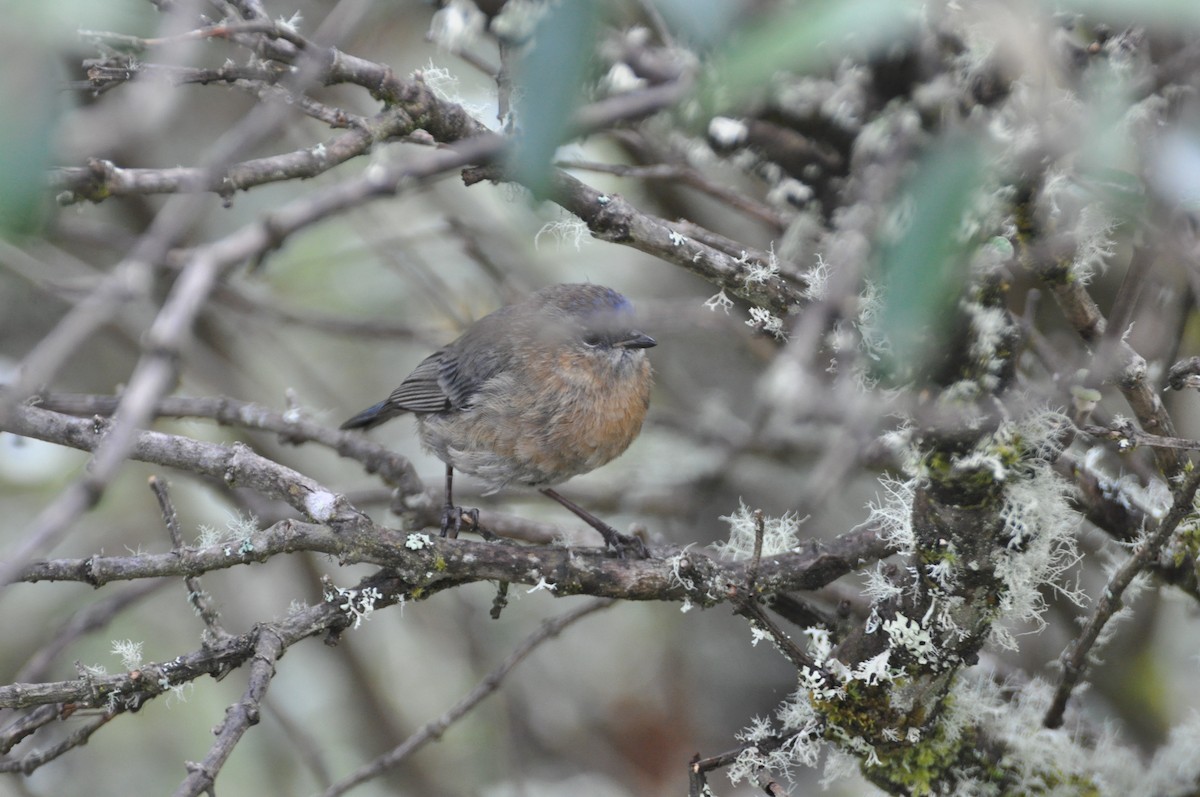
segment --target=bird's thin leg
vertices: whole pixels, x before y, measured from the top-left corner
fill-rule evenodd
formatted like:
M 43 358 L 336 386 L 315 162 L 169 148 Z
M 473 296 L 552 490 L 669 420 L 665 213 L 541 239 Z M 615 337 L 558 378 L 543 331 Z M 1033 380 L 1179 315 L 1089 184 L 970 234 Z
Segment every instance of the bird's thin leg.
M 467 510 L 457 506 L 453 502 L 452 494 L 453 476 L 453 466 L 446 464 L 446 495 L 441 518 L 441 537 L 457 538 L 458 533 L 462 526 L 464 514 L 470 518 L 472 528 L 483 533 L 479 525 L 479 510 L 474 508 Z
M 441 520 L 441 537 L 447 537 L 456 538 L 461 524 L 461 513 L 455 506 L 452 498 L 453 476 L 453 466 L 446 464 L 445 497 Z
M 633 549 L 641 559 L 649 558 L 650 554 L 643 541 L 638 537 L 625 535 L 620 533 L 572 501 L 566 498 L 551 488 L 541 488 L 540 492 L 562 505 L 600 533 L 603 537 L 606 544 L 614 549 L 620 557 L 624 557 L 626 549 Z

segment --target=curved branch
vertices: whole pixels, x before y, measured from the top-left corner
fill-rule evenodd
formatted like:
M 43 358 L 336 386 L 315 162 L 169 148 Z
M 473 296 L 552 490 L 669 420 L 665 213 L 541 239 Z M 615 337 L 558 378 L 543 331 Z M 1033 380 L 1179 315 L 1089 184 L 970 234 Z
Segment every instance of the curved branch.
M 468 693 L 440 717 L 423 726 L 395 748 L 360 767 L 352 773 L 328 787 L 323 793 L 323 797 L 337 797 L 357 785 L 373 778 L 407 758 L 430 742 L 441 737 L 448 727 L 461 718 L 479 703 L 498 689 L 508 674 L 539 646 L 558 635 L 567 627 L 595 612 L 613 606 L 612 600 L 597 600 L 554 618 L 544 621 L 538 629 L 523 640 L 501 664 L 491 671 Z
M 50 172 L 51 188 L 65 192 L 58 197 L 59 204 L 71 204 L 84 200 L 98 202 L 113 196 L 145 195 L 169 193 L 212 192 L 227 198 L 239 191 L 266 184 L 299 179 L 311 179 L 347 161 L 368 153 L 376 142 L 411 134 L 416 129 L 411 117 L 403 110 L 398 109 L 378 115 L 349 131 L 312 147 L 262 158 L 253 159 L 215 169 L 200 167 L 146 168 L 120 168 L 108 160 L 90 159 L 86 167 L 60 168 Z
M 704 242 L 691 239 L 669 222 L 639 210 L 620 195 L 603 193 L 558 169 L 552 173 L 551 199 L 586 223 L 593 235 L 599 239 L 628 246 L 689 270 L 721 288 L 752 303 L 785 317 L 797 312 L 807 300 L 803 294 L 807 286 L 800 280 L 789 281 L 766 271 L 767 263 L 755 263 L 748 257 L 735 257 Z M 464 184 L 472 185 L 482 181 L 509 179 L 496 166 L 463 171 Z
M 226 445 L 203 442 L 180 436 L 151 431 L 137 431 L 132 438 L 128 456 L 137 460 L 166 466 L 219 479 L 229 486 L 246 486 L 270 497 L 281 499 L 310 519 L 339 529 L 361 525 L 367 520 L 344 499 L 303 474 L 260 456 L 242 442 Z M 19 406 L 0 417 L 0 430 L 87 451 L 94 451 L 102 445 L 114 422 L 101 418 L 86 420 L 50 412 L 35 407 Z
M 193 418 L 208 418 L 224 426 L 266 431 L 278 434 L 282 442 L 295 445 L 305 442 L 314 442 L 331 449 L 340 455 L 361 462 L 368 472 L 377 473 L 388 484 L 399 488 L 402 498 L 414 500 L 424 494 L 424 488 L 411 463 L 405 458 L 357 433 L 342 432 L 304 418 L 302 412 L 292 409 L 281 413 L 263 405 L 224 397 L 164 397 L 154 408 L 152 417 Z M 39 395 L 36 399 L 37 408 L 75 416 L 111 416 L 119 405 L 121 397 L 91 394 L 52 393 Z M 64 438 L 59 437 L 49 441 L 67 444 Z

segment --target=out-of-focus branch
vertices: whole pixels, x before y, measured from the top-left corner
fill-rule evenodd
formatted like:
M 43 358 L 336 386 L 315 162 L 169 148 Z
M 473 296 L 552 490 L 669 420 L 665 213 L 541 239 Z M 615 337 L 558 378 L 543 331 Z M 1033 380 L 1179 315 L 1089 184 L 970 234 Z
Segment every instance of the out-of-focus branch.
M 370 473 L 378 473 L 385 482 L 400 488 L 409 498 L 421 494 L 424 488 L 409 461 L 360 434 L 342 432 L 307 419 L 302 411 L 292 409 L 279 412 L 259 404 L 222 397 L 213 398 L 172 396 L 161 399 L 153 410 L 152 417 L 187 418 L 206 418 L 225 426 L 266 431 L 278 434 L 282 442 L 295 445 L 313 441 L 361 463 Z M 121 396 L 54 393 L 39 396 L 35 401 L 38 408 L 74 416 L 111 416 L 119 405 Z
M 575 160 L 558 162 L 559 168 L 596 172 L 637 179 L 678 181 L 690 186 L 781 231 L 786 228 L 786 220 L 783 215 L 769 206 L 756 201 L 744 193 L 733 190 L 711 179 L 691 166 L 680 164 L 666 163 L 647 165 L 608 164 L 599 162 Z
M 803 293 L 805 286 L 791 283 L 769 270 L 768 264 L 732 256 L 713 247 L 691 239 L 669 222 L 641 211 L 619 195 L 606 194 L 559 170 L 553 174 L 552 200 L 584 221 L 595 237 L 634 248 L 691 271 L 732 294 L 785 317 L 798 310 L 807 301 Z M 495 168 L 465 170 L 463 177 L 468 186 L 484 180 L 505 179 L 502 172 Z
M 423 726 L 392 750 L 365 764 L 349 775 L 333 784 L 323 792 L 323 797 L 335 797 L 345 793 L 357 785 L 376 777 L 407 758 L 430 742 L 441 737 L 447 729 L 500 687 L 511 671 L 541 645 L 559 635 L 565 629 L 592 613 L 613 606 L 614 600 L 602 599 L 591 602 L 555 618 L 544 621 L 538 629 L 523 640 L 500 665 L 491 671 L 468 693 L 441 716 Z
M 1097 345 L 1099 350 L 1095 360 L 1116 383 L 1132 409 L 1142 428 L 1153 434 L 1169 437 L 1175 436 L 1175 427 L 1155 387 L 1149 383 L 1146 360 L 1120 336 L 1106 334 L 1109 325 L 1081 279 L 1070 278 L 1063 263 L 1066 251 L 1070 250 L 1072 242 L 1068 240 L 1055 240 L 1038 247 L 1022 246 L 1022 258 L 1051 292 L 1068 322 L 1085 342 Z M 1156 464 L 1168 479 L 1179 473 L 1184 461 L 1174 449 L 1157 447 L 1153 452 Z M 1022 228 L 1027 232 L 1032 229 L 1031 212 L 1026 206 L 1019 211 Z
M 1194 512 L 1194 500 L 1200 484 L 1200 468 L 1190 474 L 1176 495 L 1173 505 L 1154 532 L 1138 545 L 1134 552 L 1109 580 L 1096 602 L 1095 608 L 1080 634 L 1068 645 L 1059 658 L 1062 674 L 1050 706 L 1047 710 L 1043 723 L 1047 728 L 1061 727 L 1066 706 L 1071 694 L 1085 671 L 1088 657 L 1108 622 L 1121 607 L 1123 594 L 1137 576 L 1145 571 L 1172 537 L 1181 522 Z

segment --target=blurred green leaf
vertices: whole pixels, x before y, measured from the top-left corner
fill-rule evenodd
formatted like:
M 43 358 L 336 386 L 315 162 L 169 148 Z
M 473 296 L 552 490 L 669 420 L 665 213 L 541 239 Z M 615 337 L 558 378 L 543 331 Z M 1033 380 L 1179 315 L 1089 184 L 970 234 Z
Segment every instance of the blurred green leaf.
M 56 88 L 51 81 L 55 71 L 48 53 L 30 42 L 19 42 L 0 35 L 0 44 L 14 59 L 0 74 L 0 235 L 26 234 L 34 231 L 42 218 L 46 203 L 45 171 L 49 165 L 60 103 Z
M 908 189 L 907 198 L 913 209 L 898 239 L 883 248 L 880 269 L 883 306 L 879 316 L 879 330 L 890 343 L 890 361 L 883 362 L 885 377 L 905 380 L 922 371 L 930 360 L 949 352 L 934 352 L 931 347 L 938 341 L 942 347 L 958 315 L 957 305 L 967 279 L 968 243 L 958 238 L 962 216 L 982 178 L 982 152 L 974 142 L 964 138 L 945 141 L 925 158 Z
M 520 130 L 510 157 L 509 168 L 514 177 L 537 196 L 544 195 L 554 153 L 566 135 L 570 116 L 582 101 L 582 88 L 590 56 L 594 48 L 596 5 L 585 0 L 564 0 L 546 10 L 536 29 L 532 45 L 517 65 L 515 72 L 516 100 Z
M 726 38 L 730 29 L 742 9 L 742 3 L 737 0 L 656 0 L 655 4 L 669 24 L 672 31 L 680 34 L 691 43 L 703 46 L 711 46 Z
M 869 52 L 888 44 L 898 42 L 910 36 L 919 20 L 920 6 L 911 0 L 811 0 L 799 3 L 782 13 L 769 15 L 738 34 L 723 51 L 724 59 L 717 78 L 722 96 L 734 102 L 743 100 L 745 92 L 761 87 L 779 71 L 809 72 L 823 68 L 846 57 L 848 51 Z
M 1131 85 L 1127 73 L 1101 60 L 1088 69 L 1083 86 L 1085 120 L 1081 128 L 1083 133 L 1076 161 L 1077 179 L 1081 187 L 1103 201 L 1108 211 L 1119 219 L 1135 218 L 1145 210 L 1146 198 L 1139 175 L 1141 142 L 1135 141 L 1136 125 L 1134 120 L 1141 112 L 1137 110 L 1137 89 Z
M 1084 14 L 1090 17 L 1135 24 L 1150 25 L 1184 33 L 1178 30 L 1180 26 L 1200 26 L 1200 4 L 1193 0 L 1139 0 L 1135 3 L 1128 0 L 1055 0 L 1042 3 L 1044 12 L 1050 14 L 1068 9 Z
M 44 174 L 54 158 L 55 130 L 73 95 L 62 90 L 62 80 L 82 78 L 82 70 L 77 61 L 64 68 L 60 56 L 79 41 L 78 30 L 85 28 L 154 31 L 158 14 L 140 0 L 108 0 L 104 3 L 76 0 L 48 3 L 33 0 L 0 0 L 0 17 L 6 21 L 0 28 L 0 52 L 4 53 L 0 76 L 0 235 L 28 234 L 42 222 L 49 200 Z

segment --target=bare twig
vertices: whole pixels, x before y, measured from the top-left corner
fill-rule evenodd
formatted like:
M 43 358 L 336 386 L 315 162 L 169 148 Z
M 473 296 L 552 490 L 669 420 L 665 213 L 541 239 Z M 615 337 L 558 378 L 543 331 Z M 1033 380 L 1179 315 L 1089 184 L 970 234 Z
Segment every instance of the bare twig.
M 1059 658 L 1062 673 L 1051 704 L 1042 723 L 1047 727 L 1054 728 L 1061 726 L 1066 706 L 1072 692 L 1086 668 L 1088 656 L 1108 622 L 1121 607 L 1123 594 L 1136 577 L 1148 567 L 1171 538 L 1182 521 L 1194 512 L 1194 501 L 1200 482 L 1200 469 L 1195 469 L 1188 477 L 1177 493 L 1171 509 L 1161 521 L 1157 529 L 1138 545 L 1134 552 L 1109 580 L 1097 601 L 1095 608 L 1080 634 L 1068 645 Z
M 325 790 L 322 797 L 337 797 L 359 784 L 378 776 L 387 769 L 399 763 L 432 741 L 440 737 L 448 728 L 501 686 L 511 671 L 539 646 L 560 634 L 563 630 L 586 616 L 613 605 L 614 601 L 605 599 L 593 601 L 558 617 L 543 622 L 539 629 L 525 638 L 501 664 L 491 671 L 468 693 L 440 717 L 428 723 L 395 748 L 361 767 Z
M 798 645 L 768 616 L 756 598 L 736 602 L 736 611 L 761 630 L 767 633 L 783 655 L 799 670 L 809 670 L 825 677 L 827 683 L 836 683 L 835 679 L 829 672 Z
M 130 456 L 136 459 L 214 477 L 230 485 L 240 484 L 252 487 L 269 496 L 281 499 L 316 522 L 347 528 L 366 520 L 342 498 L 302 474 L 261 457 L 242 444 L 227 446 L 200 442 L 183 437 L 155 432 L 137 432 L 130 443 Z M 86 450 L 95 450 L 104 441 L 107 425 L 102 419 L 89 421 L 60 415 L 31 407 L 15 407 L 0 424 L 1 430 Z M 22 563 L 9 561 L 8 566 L 13 573 L 21 569 Z
M 338 190 L 294 201 L 271 216 L 194 251 L 189 262 L 145 337 L 146 352 L 130 379 L 112 423 L 95 450 L 94 460 L 88 475 L 68 488 L 34 520 L 21 542 L 0 567 L 0 584 L 6 583 L 14 569 L 37 552 L 51 547 L 71 522 L 95 502 L 127 458 L 141 429 L 174 381 L 177 351 L 192 323 L 219 280 L 230 268 L 250 258 L 263 256 L 292 233 L 330 215 L 378 196 L 394 193 L 405 185 L 478 160 L 498 151 L 499 143 L 494 137 L 474 140 L 458 148 L 439 149 L 415 166 L 384 167 L 341 185 Z M 7 397 L 0 397 L 0 426 L 6 424 L 3 415 L 15 412 L 15 408 L 3 406 L 29 389 L 20 383 Z M 106 305 L 102 314 L 87 323 L 97 323 L 113 309 Z
M 184 577 L 188 600 L 199 615 L 212 638 L 219 639 L 228 635 L 219 622 L 219 613 L 213 604 L 211 597 L 203 590 L 197 576 L 189 575 Z M 172 542 L 174 553 L 179 553 L 185 548 L 177 513 L 171 500 L 166 482 L 153 475 L 148 482 L 157 499 Z
M 53 187 L 70 193 L 59 197 L 59 203 L 69 204 L 83 200 L 95 201 L 114 196 L 212 192 L 228 198 L 237 192 L 261 185 L 290 180 L 313 178 L 369 151 L 376 142 L 409 134 L 415 129 L 414 122 L 405 110 L 399 109 L 381 114 L 336 137 L 296 151 L 231 164 L 220 169 L 200 167 L 144 168 L 121 168 L 106 160 L 93 159 L 86 167 L 59 168 L 50 175 Z M 348 119 L 343 119 L 342 127 L 349 124 Z
M 21 758 L 0 761 L 0 772 L 13 772 L 27 775 L 71 750 L 86 744 L 92 735 L 115 717 L 115 713 L 106 712 L 73 731 L 67 738 L 45 749 L 37 750 Z
M 762 280 L 749 278 L 754 268 L 765 266 L 731 256 L 706 244 L 690 239 L 668 222 L 640 211 L 621 196 L 605 194 L 558 170 L 554 177 L 553 200 L 585 222 L 594 235 L 600 239 L 633 247 L 693 272 L 736 296 L 785 316 L 797 310 L 807 302 L 801 289 L 775 275 L 762 274 Z M 487 179 L 498 179 L 503 176 L 491 170 L 465 172 L 464 179 L 469 183 Z
M 785 216 L 767 205 L 757 201 L 742 192 L 736 191 L 709 178 L 688 165 L 668 163 L 644 165 L 609 164 L 590 161 L 573 160 L 556 163 L 560 168 L 604 173 L 624 177 L 651 180 L 666 180 L 679 181 L 721 201 L 738 210 L 769 225 L 778 232 L 786 228 L 787 222 Z
M 239 740 L 249 727 L 258 723 L 262 701 L 275 673 L 275 662 L 283 654 L 285 647 L 283 636 L 269 625 L 260 625 L 257 630 L 248 684 L 242 698 L 227 709 L 225 718 L 216 731 L 217 738 L 204 760 L 198 764 L 188 763 L 189 773 L 174 793 L 178 797 L 192 797 L 211 790 L 218 774 Z
M 274 432 L 287 444 L 314 442 L 328 447 L 345 457 L 358 461 L 367 472 L 378 474 L 382 481 L 395 488 L 378 500 L 390 501 L 393 513 L 420 527 L 440 523 L 441 487 L 426 489 L 409 460 L 357 433 L 341 432 L 308 419 L 295 409 L 279 412 L 258 404 L 225 398 L 166 397 L 156 406 L 154 417 L 209 418 L 223 425 Z M 552 524 L 538 522 L 508 514 L 481 510 L 481 525 L 498 536 L 540 544 L 548 544 L 564 535 L 564 530 Z M 118 406 L 119 396 L 54 393 L 38 397 L 39 407 L 82 416 L 110 416 Z M 166 463 L 185 469 L 181 461 Z
M 780 747 L 796 734 L 788 734 L 781 736 L 772 736 L 756 742 L 746 744 L 732 750 L 711 757 L 701 758 L 697 753 L 689 763 L 689 797 L 704 797 L 712 792 L 707 791 L 706 773 L 732 765 L 744 751 L 754 747 L 760 754 L 766 754 Z
M 281 412 L 259 404 L 222 397 L 165 397 L 152 410 L 152 417 L 191 418 L 207 418 L 226 426 L 266 431 L 278 434 L 281 440 L 291 444 L 315 442 L 361 463 L 369 472 L 379 473 L 386 483 L 402 489 L 402 497 L 412 499 L 422 494 L 423 488 L 410 462 L 406 459 L 358 434 L 349 434 L 335 430 L 306 418 L 303 413 L 294 409 Z M 78 416 L 111 416 L 119 405 L 120 396 L 55 393 L 38 396 L 37 407 Z
M 470 582 L 499 580 L 536 586 L 553 573 L 559 594 L 586 594 L 630 600 L 689 601 L 706 606 L 740 597 L 727 591 L 730 584 L 746 584 L 747 564 L 721 562 L 695 551 L 664 551 L 669 557 L 628 562 L 604 555 L 604 548 L 564 548 L 552 546 L 523 546 L 453 539 L 437 539 L 424 534 L 402 533 L 376 526 L 364 526 L 352 534 L 335 533 L 323 526 L 295 521 L 282 521 L 238 540 L 180 552 L 59 559 L 30 563 L 17 572 L 20 582 L 67 581 L 99 586 L 116 581 L 192 575 L 266 561 L 279 554 L 309 551 L 335 555 L 345 564 L 370 563 L 398 570 L 412 586 L 428 593 Z M 882 553 L 874 533 L 850 532 L 815 550 L 775 555 L 760 564 L 756 583 L 758 594 L 819 589 Z
M 85 634 L 107 626 L 115 617 L 127 608 L 165 587 L 169 582 L 164 579 L 147 579 L 88 605 L 77 612 L 56 632 L 49 642 L 33 654 L 12 678 L 13 683 L 41 680 L 59 654 Z M 0 753 L 5 752 L 0 744 Z
M 242 665 L 254 655 L 265 626 L 259 626 L 244 634 L 229 636 L 165 662 L 143 664 L 135 671 L 109 675 L 86 675 L 72 680 L 34 684 L 13 684 L 0 687 L 0 708 L 26 708 L 67 704 L 74 710 L 112 705 L 119 707 L 137 706 L 204 675 L 222 676 Z M 324 602 L 315 606 L 305 607 L 270 625 L 270 635 L 278 638 L 282 650 L 305 638 L 324 633 L 338 634 L 355 620 L 342 605 L 335 602 Z M 403 582 L 393 574 L 383 573 L 363 580 L 355 589 L 345 592 L 358 594 L 367 589 L 374 589 L 373 609 L 378 609 L 395 604 L 402 596 Z M 266 643 L 272 650 L 275 642 Z M 51 719 L 59 713 L 55 710 Z
M 48 704 L 38 706 L 11 722 L 0 730 L 0 755 L 7 755 L 16 744 L 35 733 L 39 729 L 60 720 L 63 713 L 58 705 Z
M 184 339 L 219 278 L 249 255 L 262 255 L 280 242 L 272 230 L 255 225 L 195 251 L 143 338 L 143 353 L 130 378 L 112 424 L 95 450 L 88 474 L 66 489 L 34 519 L 11 558 L 0 566 L 0 585 L 7 583 L 15 569 L 37 551 L 53 547 L 72 521 L 94 504 L 124 464 L 137 435 L 150 416 L 154 404 L 171 388 L 177 377 L 177 365 Z M 200 208 L 198 197 L 173 195 L 129 255 L 114 269 L 112 277 L 81 303 L 24 359 L 22 371 L 11 391 L 0 399 L 0 424 L 11 411 L 11 402 L 20 400 L 51 377 L 85 337 L 118 312 L 131 285 L 141 292 L 148 290 L 150 274 L 179 236 L 194 222 Z M 217 171 L 276 129 L 286 111 L 278 107 L 258 106 L 211 147 L 202 164 Z M 313 62 L 302 62 L 292 79 L 298 84 L 306 83 Z M 250 243 L 249 253 L 241 248 Z
M 1116 441 L 1123 452 L 1139 446 L 1180 450 L 1200 450 L 1200 440 L 1150 434 L 1134 428 L 1131 423 L 1106 426 L 1085 425 L 1078 428 L 1081 433 L 1100 439 Z
M 1108 362 L 1102 365 L 1109 372 L 1133 410 L 1142 428 L 1156 434 L 1172 438 L 1175 433 L 1174 425 L 1157 392 L 1149 381 L 1147 363 L 1123 338 L 1106 336 L 1107 322 L 1081 280 L 1065 278 L 1058 263 L 1050 260 L 1047 255 L 1027 251 L 1026 260 L 1033 263 L 1033 269 L 1050 290 L 1067 320 L 1085 342 L 1098 343 L 1104 338 Z M 1155 461 L 1163 474 L 1169 478 L 1179 473 L 1184 461 L 1174 449 L 1156 448 L 1154 452 Z M 1147 253 L 1142 249 L 1138 259 L 1145 259 Z
M 761 561 L 763 541 L 765 530 L 765 515 L 761 509 L 756 508 L 753 513 L 755 528 L 755 535 L 753 551 L 747 573 L 747 579 L 746 590 L 750 595 L 754 595 L 759 566 Z

